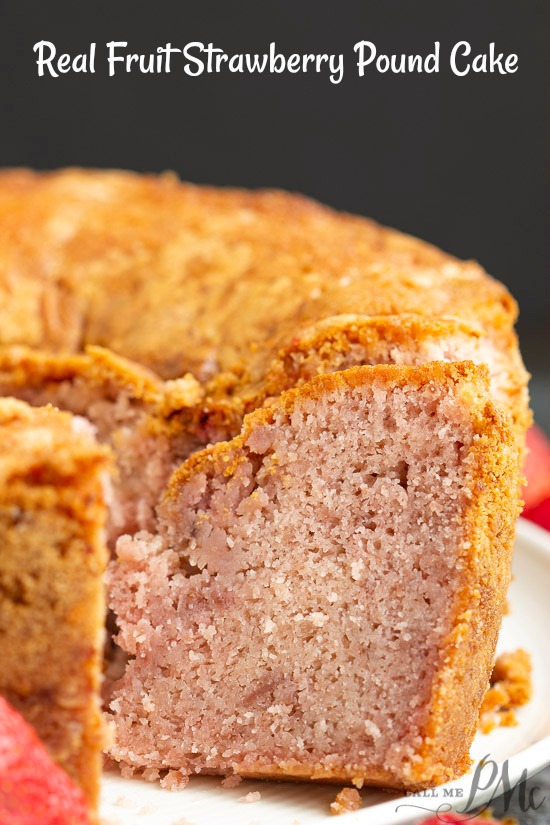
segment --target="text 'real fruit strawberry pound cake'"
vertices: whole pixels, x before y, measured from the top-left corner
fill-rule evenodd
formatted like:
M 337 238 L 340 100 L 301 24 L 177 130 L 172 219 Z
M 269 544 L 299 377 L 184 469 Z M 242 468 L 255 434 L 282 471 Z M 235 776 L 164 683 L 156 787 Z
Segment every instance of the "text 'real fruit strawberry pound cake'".
M 107 751 L 124 769 L 175 787 L 194 773 L 308 779 L 418 790 L 459 776 L 470 767 L 469 751 L 492 668 L 508 585 L 529 408 L 526 377 L 515 335 L 516 304 L 506 290 L 473 262 L 463 262 L 408 236 L 287 193 L 226 190 L 182 184 L 174 176 L 76 170 L 45 173 L 17 170 L 0 173 L 0 393 L 35 407 L 53 406 L 81 421 L 66 440 L 94 438 L 113 460 L 105 535 L 111 559 L 105 579 L 113 640 L 108 648 L 105 711 L 114 732 Z M 31 557 L 42 560 L 35 587 L 54 573 L 63 582 L 62 547 L 50 556 L 48 528 L 36 526 Z M 9 689 L 17 694 L 37 668 L 31 655 Z M 24 524 L 34 518 L 30 497 L 17 504 Z M 78 495 L 83 479 L 77 474 L 62 481 Z M 48 474 L 53 507 L 58 481 Z M 54 652 L 65 643 L 56 635 L 48 644 Z M 78 527 L 82 512 L 65 516 Z

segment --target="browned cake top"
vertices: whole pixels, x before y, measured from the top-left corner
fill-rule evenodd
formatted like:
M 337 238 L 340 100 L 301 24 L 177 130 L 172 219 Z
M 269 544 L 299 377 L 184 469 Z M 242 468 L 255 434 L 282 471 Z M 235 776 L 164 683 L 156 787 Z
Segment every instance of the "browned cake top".
M 11 398 L 0 398 L 0 487 L 9 487 L 17 479 L 26 478 L 37 484 L 52 484 L 69 482 L 92 465 L 98 466 L 106 465 L 109 453 L 107 448 L 99 446 L 92 437 L 92 428 L 87 422 L 51 407 L 33 408 L 24 403 Z
M 0 343 L 19 343 L 55 350 L 78 350 L 87 344 L 100 344 L 157 369 L 166 378 L 192 371 L 203 379 L 229 367 L 267 340 L 289 341 L 296 327 L 341 314 L 382 315 L 409 313 L 432 316 L 454 316 L 480 325 L 490 336 L 507 335 L 517 310 L 507 291 L 473 262 L 462 262 L 422 242 L 359 217 L 338 213 L 300 196 L 274 191 L 251 192 L 180 184 L 174 175 L 142 176 L 129 173 L 70 170 L 45 174 L 17 170 L 0 173 Z

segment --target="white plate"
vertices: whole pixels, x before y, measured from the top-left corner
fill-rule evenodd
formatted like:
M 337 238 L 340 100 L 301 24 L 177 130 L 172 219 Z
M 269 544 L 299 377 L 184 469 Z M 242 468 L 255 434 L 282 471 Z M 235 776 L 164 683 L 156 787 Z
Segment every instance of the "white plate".
M 499 766 L 495 780 L 490 784 L 492 768 L 488 763 L 482 770 L 474 804 L 483 804 L 505 790 L 498 783 L 502 775 L 502 765 L 507 761 L 509 781 L 512 787 L 522 778 L 532 775 L 550 762 L 550 661 L 548 639 L 550 627 L 550 534 L 520 519 L 514 561 L 514 580 L 510 592 L 510 614 L 505 617 L 498 648 L 505 652 L 524 646 L 531 654 L 534 668 L 534 698 L 517 713 L 519 723 L 517 727 L 497 729 L 487 735 L 477 735 L 471 754 L 477 765 L 487 755 Z M 185 791 L 172 792 L 136 779 L 122 779 L 115 770 L 104 774 L 100 813 L 105 825 L 314 825 L 336 821 L 330 816 L 329 806 L 338 790 L 337 786 L 250 781 L 244 781 L 234 789 L 221 788 L 220 778 L 202 777 L 192 778 Z M 440 807 L 462 809 L 472 790 L 472 772 L 458 781 L 436 789 L 434 797 L 403 797 L 398 794 L 369 790 L 362 792 L 363 806 L 360 811 L 347 814 L 342 821 L 346 825 L 402 825 L 428 816 Z M 262 798 L 250 804 L 242 800 L 246 795 L 258 791 Z

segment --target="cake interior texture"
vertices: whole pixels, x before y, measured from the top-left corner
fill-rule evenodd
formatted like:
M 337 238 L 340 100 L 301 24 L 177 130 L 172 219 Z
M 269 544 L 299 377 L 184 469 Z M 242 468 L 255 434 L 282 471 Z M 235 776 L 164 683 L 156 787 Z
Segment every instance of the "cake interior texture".
M 492 496 L 499 495 L 513 476 L 515 466 L 508 432 L 505 446 L 499 448 L 486 389 L 472 402 L 464 375 L 410 368 L 364 367 L 317 381 L 314 393 L 286 393 L 282 405 L 246 418 L 243 436 L 194 456 L 175 476 L 161 510 L 160 533 L 120 537 L 109 577 L 110 600 L 120 627 L 118 642 L 131 658 L 111 702 L 117 733 L 111 755 L 135 767 L 259 775 L 292 775 L 404 786 L 424 785 L 455 776 L 467 767 L 469 744 L 490 671 L 501 609 L 499 589 L 506 585 L 510 547 L 504 544 L 492 570 L 485 567 L 483 542 L 474 541 L 475 530 L 489 531 L 486 495 L 473 495 L 483 479 L 481 455 L 496 477 Z M 471 661 L 453 662 L 455 678 L 473 680 L 463 698 L 454 686 L 440 687 L 459 632 Z M 438 705 L 453 712 L 432 731 L 428 757 L 422 754 Z M 468 612 L 461 614 L 465 589 L 468 593 Z

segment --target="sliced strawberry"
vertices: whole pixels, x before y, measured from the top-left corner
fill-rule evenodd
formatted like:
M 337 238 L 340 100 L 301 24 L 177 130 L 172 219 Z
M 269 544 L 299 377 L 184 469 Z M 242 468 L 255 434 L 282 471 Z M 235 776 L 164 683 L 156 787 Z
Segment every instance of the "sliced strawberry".
M 0 696 L 0 825 L 91 825 L 85 800 L 81 790 L 76 787 L 65 772 L 53 762 L 33 729 L 4 699 Z
M 550 442 L 544 432 L 535 425 L 528 430 L 527 437 L 527 445 L 528 451 L 524 471 L 527 480 L 527 484 L 523 491 L 525 503 L 524 509 L 528 510 L 536 506 L 550 496 Z

